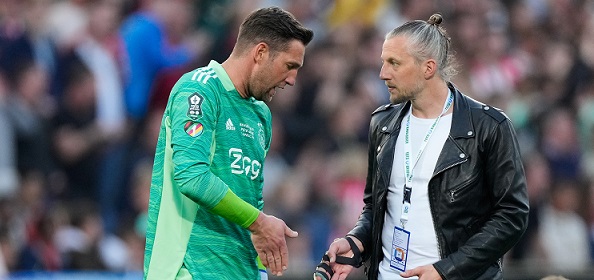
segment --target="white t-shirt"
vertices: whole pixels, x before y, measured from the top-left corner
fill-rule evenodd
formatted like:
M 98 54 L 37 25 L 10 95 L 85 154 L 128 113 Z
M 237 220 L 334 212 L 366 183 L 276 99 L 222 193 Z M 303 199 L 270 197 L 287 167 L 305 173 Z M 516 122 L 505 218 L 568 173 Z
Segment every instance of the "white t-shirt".
M 411 185 L 412 191 L 409 219 L 404 228 L 410 232 L 410 240 L 406 265 L 406 271 L 419 266 L 435 263 L 440 259 L 437 240 L 429 205 L 428 190 L 428 183 L 432 176 L 439 156 L 450 131 L 452 119 L 452 114 L 448 114 L 441 117 L 422 154 L 412 172 L 413 174 Z M 400 271 L 390 266 L 390 259 L 392 255 L 392 244 L 395 226 L 401 227 L 400 219 L 403 196 L 403 187 L 405 183 L 404 168 L 404 141 L 407 116 L 405 116 L 402 123 L 395 150 L 393 165 L 387 196 L 387 208 L 382 235 L 382 248 L 384 257 L 379 266 L 379 279 L 403 279 L 400 275 Z M 429 129 L 436 119 L 420 119 L 411 115 L 409 133 L 411 145 L 411 169 L 422 143 Z

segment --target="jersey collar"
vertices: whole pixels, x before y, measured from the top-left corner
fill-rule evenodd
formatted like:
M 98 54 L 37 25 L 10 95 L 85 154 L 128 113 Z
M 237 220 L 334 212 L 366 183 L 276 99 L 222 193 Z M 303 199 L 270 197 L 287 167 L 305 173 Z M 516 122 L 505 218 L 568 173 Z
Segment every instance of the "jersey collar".
M 216 73 L 224 87 L 227 91 L 234 91 L 236 90 L 230 78 L 222 66 L 222 65 L 217 62 L 213 60 L 211 60 L 208 66 L 209 67 L 213 69 Z

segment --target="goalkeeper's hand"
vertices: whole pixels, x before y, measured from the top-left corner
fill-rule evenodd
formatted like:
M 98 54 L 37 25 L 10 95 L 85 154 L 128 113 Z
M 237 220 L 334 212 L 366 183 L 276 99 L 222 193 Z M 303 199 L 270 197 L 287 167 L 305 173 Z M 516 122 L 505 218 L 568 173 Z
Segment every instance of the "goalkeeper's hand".
M 286 237 L 297 237 L 298 233 L 290 229 L 283 220 L 261 212 L 258 217 L 248 228 L 252 233 L 251 238 L 254 246 L 264 266 L 266 266 L 274 275 L 281 276 L 284 270 L 286 270 L 288 266 L 288 250 L 286 242 Z

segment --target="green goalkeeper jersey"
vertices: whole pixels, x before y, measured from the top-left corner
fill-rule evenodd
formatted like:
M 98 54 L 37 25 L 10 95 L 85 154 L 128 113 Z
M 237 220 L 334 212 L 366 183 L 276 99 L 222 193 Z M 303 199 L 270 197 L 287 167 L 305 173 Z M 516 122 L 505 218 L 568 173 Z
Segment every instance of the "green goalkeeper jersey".
M 241 97 L 223 68 L 218 62 L 211 61 L 208 66 L 197 69 L 182 76 L 172 89 L 163 118 L 155 156 L 150 194 L 144 268 L 144 279 L 175 279 L 181 267 L 188 270 L 194 279 L 260 279 L 257 254 L 251 242 L 250 233 L 246 228 L 256 219 L 258 211 L 263 208 L 262 190 L 263 186 L 263 164 L 271 142 L 271 113 L 265 103 L 251 98 L 245 99 Z M 236 204 L 223 205 L 223 200 L 229 191 L 255 208 L 252 212 L 237 213 Z M 213 213 L 213 208 L 224 211 L 231 216 L 235 215 L 241 224 Z

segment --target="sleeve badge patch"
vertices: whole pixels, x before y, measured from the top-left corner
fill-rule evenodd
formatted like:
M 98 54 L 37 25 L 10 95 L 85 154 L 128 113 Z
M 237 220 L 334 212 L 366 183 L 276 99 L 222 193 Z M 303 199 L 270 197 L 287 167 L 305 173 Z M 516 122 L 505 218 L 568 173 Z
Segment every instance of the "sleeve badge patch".
M 187 116 L 192 119 L 196 119 L 200 117 L 201 117 L 202 114 L 201 105 L 204 99 L 199 93 L 192 93 L 188 98 L 188 107 Z
M 204 127 L 203 126 L 201 123 L 197 123 L 190 121 L 189 121 L 184 125 L 184 129 L 188 135 L 192 137 L 196 137 L 202 134 L 203 132 Z

